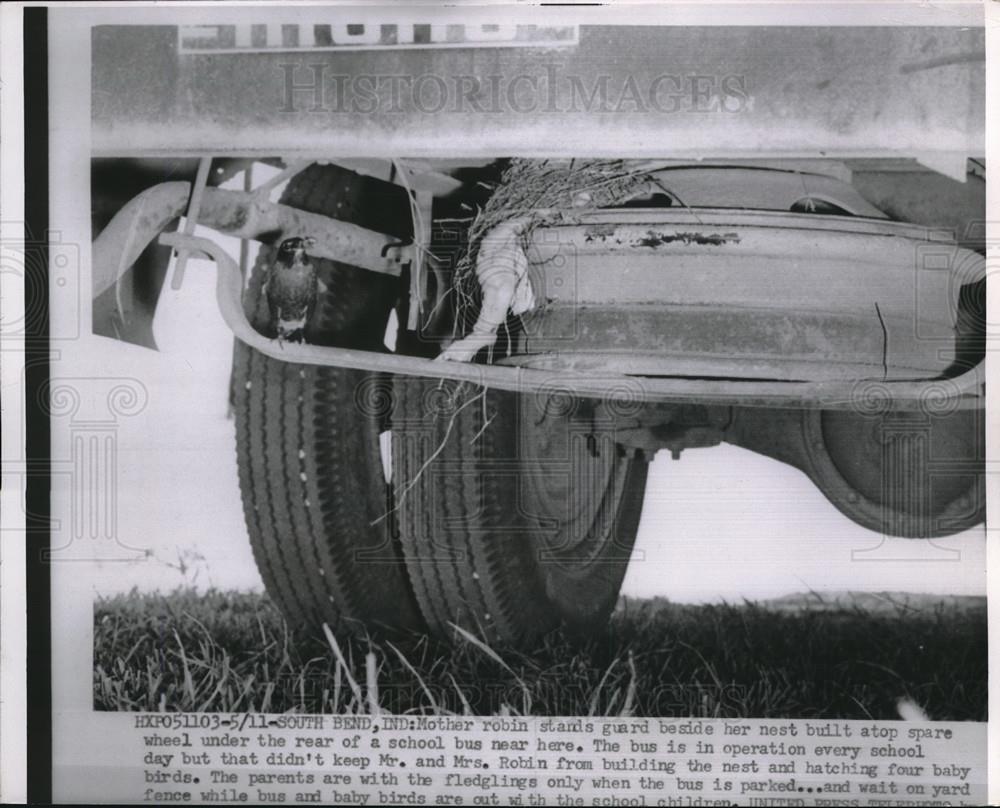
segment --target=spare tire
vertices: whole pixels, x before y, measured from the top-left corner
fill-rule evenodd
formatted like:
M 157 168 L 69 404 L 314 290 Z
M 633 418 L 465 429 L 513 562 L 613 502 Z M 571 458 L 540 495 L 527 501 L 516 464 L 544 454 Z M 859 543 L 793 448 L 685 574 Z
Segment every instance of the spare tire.
M 389 382 L 380 374 L 278 361 L 236 342 L 232 379 L 240 485 L 251 546 L 267 591 L 291 624 L 318 625 L 326 623 L 339 628 L 423 630 L 423 623 L 413 597 L 394 526 L 393 509 L 379 442 L 388 412 Z M 382 351 L 387 322 L 398 295 L 398 280 L 339 263 L 312 258 L 325 288 L 305 329 L 308 343 Z M 403 189 L 332 166 L 312 165 L 290 181 L 280 201 L 290 206 L 348 221 L 402 238 L 410 236 L 408 204 Z M 245 293 L 245 311 L 258 332 L 274 336 L 263 292 L 264 276 L 274 254 L 273 248 L 261 247 Z

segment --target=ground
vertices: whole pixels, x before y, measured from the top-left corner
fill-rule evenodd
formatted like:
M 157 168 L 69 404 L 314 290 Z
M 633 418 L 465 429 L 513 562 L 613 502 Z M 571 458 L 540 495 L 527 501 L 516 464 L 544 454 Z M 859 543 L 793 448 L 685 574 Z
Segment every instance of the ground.
M 583 639 L 553 633 L 528 653 L 490 647 L 470 634 L 457 634 L 452 647 L 421 637 L 374 639 L 290 631 L 265 594 L 180 589 L 170 594 L 127 594 L 99 600 L 94 607 L 94 705 L 97 710 L 369 713 L 575 715 L 883 719 L 900 719 L 900 701 L 920 707 L 932 720 L 987 720 L 987 624 L 985 598 L 933 600 L 901 596 L 833 597 L 806 596 L 759 603 L 681 606 L 661 599 L 621 602 L 608 627 Z

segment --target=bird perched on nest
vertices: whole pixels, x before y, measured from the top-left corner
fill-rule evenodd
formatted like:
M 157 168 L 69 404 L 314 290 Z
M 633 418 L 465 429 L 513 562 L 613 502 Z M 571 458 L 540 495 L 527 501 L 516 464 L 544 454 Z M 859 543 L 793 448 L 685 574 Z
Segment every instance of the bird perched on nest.
M 278 341 L 303 341 L 305 327 L 314 307 L 320 285 L 315 268 L 305 251 L 315 245 L 315 239 L 298 237 L 284 239 L 280 244 L 274 262 L 269 269 L 264 291 Z

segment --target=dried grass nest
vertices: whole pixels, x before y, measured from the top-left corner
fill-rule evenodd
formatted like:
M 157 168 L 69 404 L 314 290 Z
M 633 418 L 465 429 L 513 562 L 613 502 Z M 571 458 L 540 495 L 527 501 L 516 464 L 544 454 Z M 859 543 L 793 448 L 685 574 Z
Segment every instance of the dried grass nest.
M 453 292 L 457 298 L 454 338 L 466 336 L 478 313 L 481 300 L 476 268 L 480 245 L 487 234 L 497 226 L 514 218 L 530 217 L 534 220 L 524 229 L 522 236 L 526 254 L 535 228 L 554 218 L 566 221 L 576 212 L 615 205 L 634 195 L 651 182 L 650 165 L 647 161 L 616 159 L 548 159 L 513 158 L 501 175 L 500 180 L 487 202 L 477 213 L 468 230 L 466 250 L 457 261 L 453 278 Z

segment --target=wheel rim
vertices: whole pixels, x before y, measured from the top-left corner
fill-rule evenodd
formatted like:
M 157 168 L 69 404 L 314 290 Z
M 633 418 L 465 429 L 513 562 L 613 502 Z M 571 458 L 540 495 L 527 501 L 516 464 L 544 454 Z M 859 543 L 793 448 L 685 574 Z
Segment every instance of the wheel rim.
M 938 417 L 923 412 L 866 414 L 836 411 L 807 413 L 804 424 L 805 444 L 811 467 L 810 472 L 828 498 L 847 515 L 871 529 L 893 535 L 922 538 L 951 534 L 975 525 L 981 520 L 984 500 L 984 483 L 982 475 L 971 470 L 978 454 L 976 411 L 962 411 Z
M 581 572 L 590 568 L 615 538 L 615 520 L 626 489 L 625 483 L 629 459 L 608 433 L 595 429 L 591 419 L 580 413 L 531 412 L 532 406 L 525 406 L 520 418 L 519 465 L 521 469 L 521 506 L 530 523 L 538 527 L 540 561 L 556 564 L 566 572 Z

